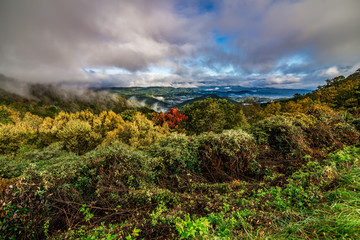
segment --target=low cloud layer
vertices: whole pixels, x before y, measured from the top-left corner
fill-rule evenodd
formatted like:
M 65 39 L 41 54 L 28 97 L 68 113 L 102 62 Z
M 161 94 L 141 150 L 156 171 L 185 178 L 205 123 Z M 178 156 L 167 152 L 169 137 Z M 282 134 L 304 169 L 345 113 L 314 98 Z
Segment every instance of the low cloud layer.
M 98 86 L 102 85 L 127 86 L 162 85 L 189 86 L 200 85 L 207 81 L 215 85 L 224 83 L 224 78 L 233 85 L 277 87 L 313 87 L 338 74 L 345 74 L 360 63 L 360 31 L 358 25 L 360 21 L 360 0 L 243 0 L 239 1 L 229 0 L 210 1 L 198 0 L 102 0 L 35 0 L 31 1 L 15 0 L 1 0 L 0 5 L 0 73 L 15 78 L 27 81 L 46 82 L 78 82 Z M 118 69 L 110 74 L 90 69 Z M 161 72 L 158 68 L 167 69 L 167 73 Z

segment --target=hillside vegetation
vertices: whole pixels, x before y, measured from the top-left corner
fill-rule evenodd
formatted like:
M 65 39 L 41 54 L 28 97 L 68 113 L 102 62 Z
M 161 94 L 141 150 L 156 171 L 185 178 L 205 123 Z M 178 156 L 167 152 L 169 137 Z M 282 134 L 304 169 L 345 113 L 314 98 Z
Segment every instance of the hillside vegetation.
M 0 110 L 0 239 L 360 239 L 360 151 L 359 140 L 360 134 L 359 103 L 360 70 L 348 77 L 338 77 L 328 81 L 326 85 L 309 94 L 296 96 L 292 99 L 260 105 L 254 102 L 243 104 L 232 104 L 225 99 L 209 98 L 184 107 L 182 112 L 175 108 L 166 113 L 140 112 L 120 104 L 114 110 L 73 100 L 80 109 L 67 108 L 57 100 L 48 105 L 44 101 L 26 100 L 19 97 L 9 98 L 11 94 L 3 92 Z

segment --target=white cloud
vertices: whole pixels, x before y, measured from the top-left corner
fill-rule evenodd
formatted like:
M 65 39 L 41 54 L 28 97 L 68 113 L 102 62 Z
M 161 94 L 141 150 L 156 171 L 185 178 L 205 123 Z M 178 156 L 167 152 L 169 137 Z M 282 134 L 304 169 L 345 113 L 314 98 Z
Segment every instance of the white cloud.
M 329 77 L 333 77 L 338 76 L 340 72 L 339 71 L 337 67 L 336 66 L 332 66 L 334 67 L 331 67 L 325 70 L 324 75 Z
M 275 75 L 266 77 L 266 84 L 286 84 L 297 83 L 301 81 L 301 77 L 295 76 L 291 74 L 288 74 L 284 75 Z

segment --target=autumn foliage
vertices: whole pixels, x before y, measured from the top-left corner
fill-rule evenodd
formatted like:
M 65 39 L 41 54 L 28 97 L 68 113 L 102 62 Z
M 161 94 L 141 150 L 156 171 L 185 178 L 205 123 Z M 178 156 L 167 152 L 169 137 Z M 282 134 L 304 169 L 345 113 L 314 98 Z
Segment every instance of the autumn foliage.
M 153 121 L 157 123 L 162 126 L 165 123 L 167 123 L 168 127 L 171 129 L 169 130 L 180 132 L 184 132 L 183 124 L 188 118 L 188 117 L 181 113 L 178 109 L 179 108 L 171 108 L 168 113 L 154 113 Z

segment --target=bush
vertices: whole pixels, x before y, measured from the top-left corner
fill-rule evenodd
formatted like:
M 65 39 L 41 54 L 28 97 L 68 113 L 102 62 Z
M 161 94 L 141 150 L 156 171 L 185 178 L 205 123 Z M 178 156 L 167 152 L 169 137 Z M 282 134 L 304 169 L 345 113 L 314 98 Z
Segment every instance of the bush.
M 149 152 L 152 156 L 163 159 L 161 168 L 176 172 L 182 172 L 200 170 L 200 165 L 198 157 L 198 142 L 196 138 L 186 136 L 183 134 L 173 133 L 165 138 L 161 139 L 156 142 L 150 147 Z
M 353 144 L 358 142 L 360 136 L 358 132 L 355 127 L 347 123 L 345 117 L 336 112 L 330 108 L 326 106 L 314 105 L 307 110 L 307 114 L 315 119 L 315 123 L 309 126 L 307 131 L 310 143 L 314 147 L 329 147 L 333 146 L 338 147 L 342 146 L 344 144 Z
M 84 164 L 83 160 L 78 156 L 63 150 L 63 144 L 59 142 L 50 145 L 47 147 L 40 150 L 28 148 L 22 148 L 16 156 L 10 155 L 4 155 L 0 157 L 0 177 L 11 178 L 19 177 L 25 174 L 29 178 L 36 173 L 35 175 L 50 179 L 54 174 L 58 177 L 65 175 L 66 176 L 74 175 Z
M 89 123 L 85 121 L 77 119 L 78 120 L 71 120 L 65 124 L 65 125 L 57 134 L 58 139 L 63 142 L 67 149 L 79 154 L 82 154 L 96 147 L 101 141 L 101 135 L 93 131 Z
M 253 126 L 251 130 L 256 136 L 259 142 L 267 144 L 274 150 L 287 154 L 298 156 L 302 154 L 316 154 L 319 158 L 325 153 L 335 148 L 339 148 L 344 144 L 353 144 L 359 141 L 359 133 L 354 126 L 348 124 L 342 116 L 326 106 L 317 105 L 313 105 L 307 108 L 306 113 L 286 113 L 282 115 L 274 116 L 266 119 Z
M 34 239 L 45 238 L 46 232 L 50 230 L 48 234 L 58 233 L 58 229 L 65 230 L 84 223 L 84 216 L 80 209 L 83 204 L 95 207 L 90 209 L 89 214 L 94 214 L 97 219 L 108 214 L 98 209 L 105 209 L 114 215 L 113 219 L 119 220 L 116 211 L 122 211 L 119 205 L 126 209 L 135 208 L 134 202 L 139 205 L 143 201 L 157 202 L 164 201 L 177 203 L 178 196 L 167 189 L 158 188 L 151 185 L 157 177 L 156 173 L 152 170 L 153 160 L 143 152 L 134 150 L 118 141 L 108 146 L 103 146 L 80 157 L 62 150 L 61 144 L 52 145 L 42 150 L 28 151 L 16 156 L 9 155 L 0 157 L 0 177 L 10 177 L 15 184 L 3 181 L 5 189 L 0 189 L 0 213 L 2 217 L 0 227 L 0 238 L 9 239 Z M 69 216 L 72 220 L 68 221 Z
M 309 107 L 305 113 L 314 117 L 318 120 L 323 123 L 328 123 L 338 121 L 342 121 L 344 120 L 341 115 L 330 108 L 330 107 L 323 105 L 316 104 Z
M 278 115 L 266 119 L 260 122 L 253 127 L 252 130 L 258 139 L 261 139 L 267 143 L 271 148 L 284 153 L 298 154 L 303 152 L 307 150 L 308 148 L 304 132 L 300 127 L 296 126 L 292 120 L 288 117 L 284 115 Z
M 201 146 L 199 152 L 203 165 L 204 170 L 206 169 L 211 177 L 216 181 L 218 177 L 223 180 L 234 178 L 240 178 L 247 174 L 251 174 L 255 169 L 257 165 L 255 159 L 258 153 L 257 145 L 253 136 L 242 130 L 227 130 L 219 134 L 208 133 L 200 135 L 198 138 Z

